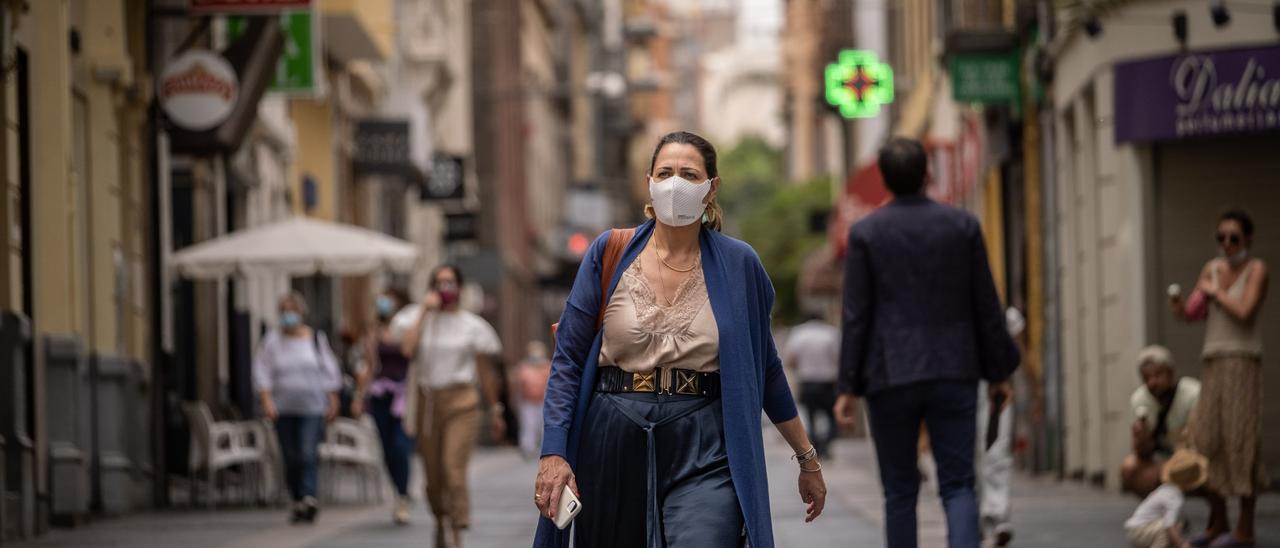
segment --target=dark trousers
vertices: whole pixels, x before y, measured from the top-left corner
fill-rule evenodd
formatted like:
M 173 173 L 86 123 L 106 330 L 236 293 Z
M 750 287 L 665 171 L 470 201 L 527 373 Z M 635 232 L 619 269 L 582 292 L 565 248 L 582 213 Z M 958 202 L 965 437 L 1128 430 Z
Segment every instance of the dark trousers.
M 835 436 L 837 428 L 833 412 L 836 395 L 836 382 L 802 382 L 800 394 L 801 404 L 805 407 L 809 431 L 809 437 L 820 456 L 826 456 L 830 442 Z M 819 429 L 817 420 L 819 416 L 825 417 L 825 429 Z
M 918 541 L 916 512 L 920 479 L 917 458 L 919 431 L 922 420 L 926 425 L 937 467 L 939 490 L 947 516 L 948 544 L 951 548 L 977 548 L 980 543 L 978 510 L 974 488 L 975 478 L 974 466 L 977 382 L 931 381 L 893 388 L 870 395 L 867 399 L 871 429 L 875 444 L 885 499 L 885 523 L 888 548 L 916 548 Z
M 306 497 L 315 497 L 317 492 L 318 477 L 318 448 L 324 432 L 325 424 L 324 416 L 318 415 L 281 415 L 276 422 L 276 429 L 285 465 L 286 485 L 294 501 L 299 501 Z
M 393 394 L 369 398 L 369 411 L 378 429 L 386 467 L 399 497 L 407 497 L 410 469 L 410 457 L 413 447 L 413 442 L 404 432 L 401 418 L 392 415 Z
M 744 545 L 744 520 L 731 476 L 723 431 L 723 414 L 719 400 L 709 403 L 697 396 L 673 396 L 639 393 L 609 394 L 596 392 L 587 414 L 577 468 L 577 482 L 582 494 L 583 510 L 574 523 L 577 548 L 651 548 L 646 537 L 652 529 L 660 545 L 666 548 L 737 548 Z M 652 449 L 647 432 L 627 415 L 660 424 L 652 428 Z M 652 494 L 648 483 L 652 472 L 654 481 Z M 653 524 L 647 520 L 650 513 L 656 511 Z M 651 448 L 654 452 L 652 464 L 648 460 Z

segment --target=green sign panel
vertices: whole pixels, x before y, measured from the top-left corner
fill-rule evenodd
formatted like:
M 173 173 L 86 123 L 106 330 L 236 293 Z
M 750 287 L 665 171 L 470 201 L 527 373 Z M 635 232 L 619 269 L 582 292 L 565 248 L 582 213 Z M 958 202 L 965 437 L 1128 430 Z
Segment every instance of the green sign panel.
M 284 38 L 284 47 L 276 68 L 274 79 L 270 87 L 270 91 L 294 94 L 312 94 L 318 89 L 318 75 L 317 64 L 319 49 L 315 39 L 314 19 L 310 11 L 294 11 L 283 13 L 280 17 Z M 230 40 L 234 40 L 244 33 L 248 24 L 247 18 L 242 16 L 227 17 L 227 35 Z
M 1020 101 L 1020 64 L 1018 55 L 1015 51 L 1006 53 L 965 53 L 952 56 L 950 63 L 953 97 L 957 102 L 986 104 L 984 105 L 1010 104 L 1017 105 Z
M 878 116 L 881 106 L 891 103 L 894 97 L 893 72 L 889 65 L 880 61 L 874 52 L 861 50 L 845 50 L 840 53 L 837 63 L 828 65 L 825 72 L 825 82 L 826 98 L 829 103 L 839 109 L 842 116 L 846 118 L 864 118 Z

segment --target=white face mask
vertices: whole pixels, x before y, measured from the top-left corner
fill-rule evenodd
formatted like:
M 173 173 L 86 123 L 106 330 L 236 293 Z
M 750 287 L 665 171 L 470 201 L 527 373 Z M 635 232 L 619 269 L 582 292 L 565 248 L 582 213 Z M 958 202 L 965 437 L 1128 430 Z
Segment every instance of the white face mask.
M 1242 248 L 1236 253 L 1226 257 L 1232 266 L 1238 266 L 1247 262 L 1249 255 L 1248 248 Z
M 700 220 L 706 208 L 703 200 L 711 190 L 710 178 L 700 184 L 691 182 L 679 176 L 673 176 L 657 183 L 650 177 L 649 186 L 652 202 L 658 221 L 669 226 L 678 227 L 690 225 Z

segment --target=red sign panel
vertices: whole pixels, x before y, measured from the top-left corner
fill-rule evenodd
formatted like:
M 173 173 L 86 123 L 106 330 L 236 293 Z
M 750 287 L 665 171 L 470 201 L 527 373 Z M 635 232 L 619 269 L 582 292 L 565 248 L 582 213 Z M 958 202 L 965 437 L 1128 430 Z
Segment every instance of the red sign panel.
M 190 11 L 194 13 L 211 14 L 216 13 L 220 14 L 235 13 L 253 13 L 258 14 L 280 12 L 290 10 L 302 10 L 310 8 L 312 1 L 308 0 L 190 0 Z
M 961 121 L 962 128 L 956 141 L 927 140 L 923 143 L 931 165 L 927 193 L 933 200 L 950 205 L 956 205 L 962 202 L 977 185 L 981 173 L 984 151 L 983 137 L 977 115 L 969 113 Z M 852 225 L 893 199 L 885 185 L 878 166 L 873 162 L 857 169 L 846 181 L 844 194 L 837 204 L 828 227 L 828 239 L 835 247 L 837 256 L 843 257 L 847 244 L 848 231 Z

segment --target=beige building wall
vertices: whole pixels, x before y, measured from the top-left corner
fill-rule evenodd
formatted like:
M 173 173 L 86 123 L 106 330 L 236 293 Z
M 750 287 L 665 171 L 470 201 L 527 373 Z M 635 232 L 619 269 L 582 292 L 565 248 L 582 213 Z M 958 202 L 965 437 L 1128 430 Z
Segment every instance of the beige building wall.
M 533 231 L 544 238 L 544 249 L 549 249 L 551 235 L 555 234 L 562 220 L 565 189 L 572 174 L 567 147 L 570 130 L 555 103 L 556 88 L 561 84 L 557 79 L 555 68 L 555 22 L 548 11 L 542 8 L 538 2 L 522 2 L 520 22 L 521 60 L 525 89 L 529 90 L 524 107 L 527 128 L 525 174 L 528 217 Z M 545 253 L 533 253 L 539 264 L 527 265 L 539 271 L 549 271 L 554 265 Z
M 118 117 L 116 92 L 111 84 L 86 74 L 83 88 L 84 104 L 87 109 L 87 171 L 83 176 L 86 215 L 87 233 L 86 273 L 91 273 L 85 283 L 88 289 L 89 351 L 99 354 L 116 354 L 123 351 L 121 335 L 122 326 L 116 308 L 118 275 L 116 262 L 123 259 L 122 221 L 120 205 L 127 185 L 122 181 L 121 134 Z M 123 6 L 120 0 L 100 0 L 82 3 L 82 21 L 77 22 L 83 41 L 82 68 L 91 73 L 109 67 L 125 67 L 128 63 L 122 37 L 125 31 Z
M 291 169 L 290 183 L 294 197 L 293 206 L 295 212 L 300 214 L 305 212 L 302 178 L 309 176 L 316 180 L 316 203 L 310 215 L 318 218 L 332 221 L 337 219 L 337 188 L 335 152 L 335 137 L 332 132 L 334 117 L 333 106 L 325 99 L 297 99 L 290 102 L 290 114 L 297 131 L 297 155 Z
M 30 108 L 32 163 L 32 237 L 33 277 L 41 282 L 33 287 L 35 308 L 39 310 L 33 332 L 80 334 L 80 319 L 74 308 L 80 292 L 72 270 L 77 263 L 74 244 L 78 201 L 75 197 L 78 180 L 71 172 L 72 152 L 72 132 L 70 52 L 64 33 L 34 31 L 41 28 L 66 29 L 69 24 L 69 6 L 66 0 L 34 3 L 21 25 L 19 41 L 29 52 L 31 87 L 40 93 L 31 93 Z
M 136 409 L 132 401 L 90 409 L 86 386 L 102 391 L 120 388 L 139 371 L 127 365 L 149 362 L 150 326 L 146 299 L 147 233 L 146 107 L 150 98 L 137 82 L 150 80 L 142 70 L 145 3 L 139 0 L 53 0 L 27 3 L 27 10 L 8 12 L 14 40 L 3 56 L 13 60 L 17 49 L 27 54 L 29 105 L 20 113 L 18 77 L 9 75 L 3 81 L 3 177 L 0 181 L 0 307 L 32 318 L 31 392 L 25 395 L 33 402 L 34 474 L 39 504 L 60 515 L 75 515 L 87 509 L 88 434 L 93 423 L 113 428 Z M 22 235 L 20 131 L 30 135 L 30 234 Z M 147 430 L 140 428 L 111 430 L 101 438 L 103 454 L 123 455 L 119 437 Z M 112 364 L 110 378 L 84 385 L 85 363 Z M 102 477 L 139 463 L 137 453 L 104 464 Z M 104 493 L 106 508 L 133 497 L 126 489 Z M 30 268 L 31 279 L 23 283 L 23 268 Z M 18 126 L 22 115 L 27 115 L 27 128 Z M 50 485 L 50 474 L 59 476 L 58 485 Z M 30 249 L 22 249 L 24 236 L 30 238 Z M 80 41 L 67 40 L 73 28 Z M 30 296 L 31 310 L 22 304 Z

